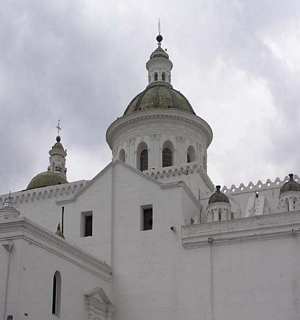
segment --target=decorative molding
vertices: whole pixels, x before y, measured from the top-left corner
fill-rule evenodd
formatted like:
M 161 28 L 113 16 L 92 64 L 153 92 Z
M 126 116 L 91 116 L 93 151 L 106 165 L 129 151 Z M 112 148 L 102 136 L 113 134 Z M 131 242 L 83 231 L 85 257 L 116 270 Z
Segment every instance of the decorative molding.
M 212 191 L 214 190 L 214 186 L 207 174 L 203 169 L 203 167 L 200 162 L 195 161 L 197 162 L 193 162 L 180 165 L 176 166 L 164 167 L 156 168 L 152 168 L 146 171 L 143 171 L 143 175 L 144 174 L 152 178 L 157 180 L 160 179 L 165 179 L 171 177 L 177 177 L 185 175 L 185 176 L 195 174 L 199 174 L 207 185 L 211 190 Z
M 26 190 L 13 193 L 10 194 L 12 201 L 14 205 L 30 202 L 33 202 L 46 199 L 55 198 L 59 198 L 68 196 L 74 194 L 78 192 L 89 182 L 85 180 L 81 180 L 70 183 L 39 188 L 37 189 Z M 0 195 L 0 203 L 3 203 L 8 196 L 8 194 Z
M 242 183 L 238 186 L 234 185 L 234 184 L 230 187 L 225 186 L 222 188 L 222 192 L 228 194 L 237 194 L 249 192 L 253 192 L 257 191 L 257 192 L 266 190 L 277 189 L 281 187 L 285 182 L 289 181 L 289 177 L 287 176 L 282 180 L 278 177 L 273 181 L 272 182 L 269 178 L 264 183 L 260 180 L 255 184 L 251 181 L 249 182 L 247 186 L 246 186 Z M 294 175 L 294 179 L 295 181 L 300 183 L 300 179 L 298 175 Z
M 186 123 L 189 126 L 195 127 L 203 133 L 206 137 L 207 147 L 209 146 L 212 140 L 213 135 L 212 130 L 206 121 L 201 118 L 197 116 L 183 111 L 177 110 L 170 110 L 151 111 L 147 111 L 137 112 L 130 115 L 121 117 L 116 120 L 111 124 L 107 130 L 106 135 L 106 139 L 108 144 L 112 148 L 113 144 L 113 140 L 115 139 L 116 132 L 135 124 L 144 121 L 154 120 L 155 121 L 168 119 L 175 120 Z
M 188 249 L 197 248 L 214 244 L 214 245 L 223 244 L 239 241 L 243 241 L 267 239 L 272 239 L 280 237 L 286 237 L 300 234 L 300 211 L 296 211 L 292 212 L 289 212 L 273 214 L 236 219 L 229 221 L 190 225 L 181 227 L 181 236 L 182 246 Z
M 159 141 L 161 137 L 161 134 L 151 134 L 150 137 L 151 141 Z
M 44 249 L 51 253 L 56 255 L 93 273 L 107 281 L 111 280 L 112 271 L 110 266 L 84 251 L 75 245 L 59 237 L 40 226 L 34 223 L 30 220 L 24 217 L 0 223 L 0 242 L 5 241 L 11 241 L 17 239 L 22 239 L 26 241 L 30 244 Z
M 90 320 L 94 320 L 111 319 L 112 314 L 114 310 L 113 304 L 111 302 L 105 293 L 105 291 L 101 288 L 97 287 L 84 295 L 85 299 L 86 308 L 88 317 L 87 319 Z
M 184 143 L 186 139 L 184 138 L 186 137 L 180 136 L 176 136 L 176 142 L 183 143 Z

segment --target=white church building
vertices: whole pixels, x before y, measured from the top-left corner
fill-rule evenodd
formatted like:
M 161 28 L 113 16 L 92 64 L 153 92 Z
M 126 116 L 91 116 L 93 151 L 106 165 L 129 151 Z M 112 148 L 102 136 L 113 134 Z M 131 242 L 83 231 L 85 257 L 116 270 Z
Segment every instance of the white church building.
M 112 151 L 112 161 L 90 181 L 67 182 L 66 152 L 59 135 L 50 151 L 50 164 L 46 171 L 35 175 L 24 190 L 0 196 L 0 242 L 0 319 L 7 320 L 89 320 L 239 320 L 300 320 L 300 186 L 298 176 L 291 174 L 283 179 L 222 188 L 213 184 L 207 172 L 207 150 L 213 138 L 212 130 L 207 122 L 196 115 L 186 97 L 171 86 L 172 63 L 167 53 L 161 46 L 162 36 L 158 34 L 157 45 L 146 65 L 149 84 L 129 104 L 123 115 L 111 124 L 106 133 L 106 139 Z

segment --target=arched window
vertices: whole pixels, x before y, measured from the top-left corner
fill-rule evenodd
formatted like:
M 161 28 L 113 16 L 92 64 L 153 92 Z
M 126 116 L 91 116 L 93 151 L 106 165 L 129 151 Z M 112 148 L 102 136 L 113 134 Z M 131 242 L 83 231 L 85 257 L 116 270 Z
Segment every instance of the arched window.
M 222 220 L 222 216 L 221 211 L 219 208 L 218 215 L 218 221 L 221 221 Z
M 146 143 L 142 142 L 139 146 L 137 150 L 137 168 L 142 171 L 148 170 L 148 148 Z
M 154 74 L 154 81 L 157 81 L 158 79 L 158 73 L 156 71 Z
M 119 153 L 119 160 L 123 162 L 125 162 L 125 150 L 123 149 L 121 149 Z
M 165 142 L 163 146 L 162 157 L 162 167 L 166 167 L 174 165 L 173 164 L 173 147 L 172 143 L 168 141 L 169 142 Z
M 56 271 L 53 277 L 52 299 L 52 314 L 56 315 L 58 317 L 60 316 L 61 302 L 61 276 L 59 271 Z
M 193 146 L 189 146 L 187 150 L 187 163 L 194 162 L 195 160 L 195 150 Z
M 165 72 L 162 72 L 162 81 L 165 81 Z

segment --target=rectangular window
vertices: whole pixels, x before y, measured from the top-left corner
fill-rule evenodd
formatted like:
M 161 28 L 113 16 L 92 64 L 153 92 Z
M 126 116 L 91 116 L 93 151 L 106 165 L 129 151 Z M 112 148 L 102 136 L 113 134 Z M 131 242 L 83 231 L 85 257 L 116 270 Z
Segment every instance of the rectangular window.
M 152 205 L 148 205 L 146 206 L 142 206 L 141 211 L 141 230 L 143 231 L 148 230 L 152 230 L 153 226 L 153 210 Z
M 81 236 L 83 237 L 87 237 L 92 236 L 93 226 L 93 216 L 92 211 L 87 211 L 89 212 L 82 212 L 81 217 Z

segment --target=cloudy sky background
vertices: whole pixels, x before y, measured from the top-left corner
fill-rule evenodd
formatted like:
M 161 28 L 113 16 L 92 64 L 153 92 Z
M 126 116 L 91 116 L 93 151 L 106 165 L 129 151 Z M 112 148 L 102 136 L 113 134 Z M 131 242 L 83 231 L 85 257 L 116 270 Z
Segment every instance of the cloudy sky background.
M 90 179 L 110 161 L 111 154 L 105 140 L 105 132 L 110 123 L 123 113 L 129 101 L 146 86 L 147 77 L 145 63 L 156 45 L 157 20 L 160 16 L 164 39 L 163 47 L 167 48 L 174 65 L 172 76 L 173 86 L 185 94 L 193 106 L 197 114 L 210 124 L 214 133 L 214 138 L 208 152 L 208 171 L 214 183 L 229 185 L 285 176 L 289 172 L 300 173 L 299 139 L 300 135 L 300 0 L 239 0 L 151 1 L 53 0 L 49 1 L 31 0 L 11 0 L 0 3 L 0 193 L 24 189 L 36 173 L 46 170 L 48 163 L 48 151 L 55 141 L 57 120 L 62 119 L 62 141 L 68 152 L 68 180 Z

